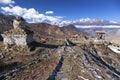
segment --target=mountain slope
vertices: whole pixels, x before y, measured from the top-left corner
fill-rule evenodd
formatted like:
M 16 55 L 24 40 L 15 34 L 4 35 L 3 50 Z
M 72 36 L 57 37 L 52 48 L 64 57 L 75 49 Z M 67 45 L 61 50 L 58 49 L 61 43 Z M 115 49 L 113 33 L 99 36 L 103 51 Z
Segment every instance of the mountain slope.
M 75 34 L 79 34 L 80 32 L 80 30 L 74 27 L 76 26 L 73 25 L 69 25 L 61 27 L 61 29 L 65 34 L 69 36 Z
M 4 46 L 3 42 L 0 42 L 0 80 L 50 80 L 84 80 L 120 80 L 120 66 L 119 62 L 120 58 L 120 54 L 115 53 L 110 50 L 106 45 L 96 45 L 92 44 L 89 40 L 86 40 L 85 43 L 80 43 L 80 45 L 73 45 L 68 40 L 68 45 L 62 45 L 57 42 L 61 42 L 62 44 L 66 43 L 64 41 L 50 40 L 52 41 L 46 40 L 45 39 L 46 43 L 39 42 L 33 43 L 32 48 L 36 47 L 33 51 L 29 51 L 29 48 L 28 48 L 17 46 L 10 47 L 6 49 Z M 28 23 L 27 28 L 31 29 L 35 34 L 36 38 L 40 38 L 36 36 L 39 36 L 44 38 L 47 36 L 53 36 L 58 38 L 62 38 L 69 37 L 72 35 L 77 34 L 82 34 L 82 37 L 85 37 L 84 30 L 80 29 L 82 31 L 80 31 L 72 25 L 61 27 L 56 26 L 45 23 Z M 6 29 L 2 30 L 1 28 L 1 32 L 3 32 L 8 29 L 12 28 L 12 21 L 15 17 L 11 18 L 12 16 L 8 17 L 10 16 L 4 15 L 2 13 L 0 26 Z M 94 32 L 99 29 L 94 29 L 93 31 L 92 29 L 89 31 Z M 79 42 L 82 42 L 82 39 L 80 38 Z
M 1 13 L 0 14 L 0 33 L 4 33 L 3 32 L 8 30 L 12 28 L 12 22 L 15 17 L 10 15 L 5 15 Z M 2 40 L 2 36 L 0 34 L 0 42 Z
M 45 23 L 28 23 L 27 28 L 31 29 L 33 32 L 34 30 L 35 36 L 39 36 L 44 38 L 49 35 L 52 36 L 59 38 L 65 38 L 65 36 L 70 36 L 76 34 L 83 34 L 79 31 L 80 30 L 74 27 L 76 26 L 70 25 L 62 27 L 60 27 L 58 26 Z M 12 21 L 13 23 L 13 19 L 15 19 L 15 17 L 10 15 L 5 15 L 1 13 L 0 14 L 0 33 L 4 33 L 3 32 L 12 28 L 13 28 Z
M 11 15 L 5 15 L 1 13 L 0 14 L 0 33 L 2 33 L 2 32 L 7 30 L 13 27 L 12 24 L 13 20 L 15 17 Z

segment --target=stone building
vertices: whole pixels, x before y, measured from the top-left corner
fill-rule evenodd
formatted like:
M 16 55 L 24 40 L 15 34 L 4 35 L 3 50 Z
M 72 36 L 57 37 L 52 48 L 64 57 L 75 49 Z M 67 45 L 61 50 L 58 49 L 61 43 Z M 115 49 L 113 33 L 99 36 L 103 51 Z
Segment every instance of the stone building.
M 96 38 L 99 40 L 105 40 L 105 37 L 106 31 L 96 31 Z
M 106 42 L 105 36 L 106 32 L 107 31 L 102 30 L 100 31 L 96 31 L 96 38 L 94 40 L 94 44 L 105 44 Z
M 20 17 L 16 17 L 16 18 L 13 22 L 13 26 L 14 28 L 10 30 L 6 31 L 2 34 L 1 34 L 3 38 L 3 41 L 5 45 L 12 45 L 25 46 L 29 44 L 34 41 L 33 36 L 33 31 L 30 31 L 28 27 L 25 25 L 26 23 L 24 19 Z
M 70 39 L 73 40 L 77 40 L 79 35 L 78 34 L 70 36 Z

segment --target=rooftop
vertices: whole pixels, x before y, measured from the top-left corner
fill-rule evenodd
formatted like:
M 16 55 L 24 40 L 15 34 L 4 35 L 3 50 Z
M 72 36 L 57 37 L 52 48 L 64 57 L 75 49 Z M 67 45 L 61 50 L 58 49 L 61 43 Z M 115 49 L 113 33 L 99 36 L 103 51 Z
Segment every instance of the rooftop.
M 103 30 L 99 31 L 96 31 L 97 34 L 101 33 L 99 34 L 105 34 L 107 32 Z

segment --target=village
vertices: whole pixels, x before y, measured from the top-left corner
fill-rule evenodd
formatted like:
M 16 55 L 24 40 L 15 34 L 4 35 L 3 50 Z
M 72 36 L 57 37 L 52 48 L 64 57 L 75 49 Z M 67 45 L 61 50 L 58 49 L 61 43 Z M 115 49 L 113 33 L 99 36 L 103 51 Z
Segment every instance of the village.
M 74 34 L 69 37 L 65 36 L 64 38 L 56 38 L 53 36 L 49 35 L 45 38 L 41 38 L 39 42 L 35 40 L 33 36 L 34 32 L 29 30 L 29 28 L 25 25 L 27 24 L 23 18 L 21 17 L 16 17 L 13 22 L 13 29 L 8 30 L 1 34 L 3 38 L 3 40 L 0 44 L 0 79 L 3 80 L 119 80 L 120 78 L 120 71 L 119 73 L 120 67 L 119 61 L 120 53 L 120 46 L 109 41 L 105 40 L 105 35 L 106 31 L 96 31 L 96 37 L 94 38 L 86 38 L 81 36 L 83 35 L 79 34 Z

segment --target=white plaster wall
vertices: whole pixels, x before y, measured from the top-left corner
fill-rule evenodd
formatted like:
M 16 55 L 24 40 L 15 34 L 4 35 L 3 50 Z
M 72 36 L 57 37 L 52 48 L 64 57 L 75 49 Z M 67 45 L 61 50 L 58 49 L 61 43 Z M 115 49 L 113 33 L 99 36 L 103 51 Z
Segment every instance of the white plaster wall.
M 15 35 L 11 37 L 14 39 L 16 45 L 26 45 L 32 42 L 33 40 L 34 42 L 33 35 L 31 34 L 27 35 Z
M 15 35 L 11 37 L 14 39 L 16 45 L 27 45 L 26 38 L 27 38 L 26 35 Z
M 3 41 L 5 45 L 6 44 L 10 44 L 10 45 L 14 44 L 14 40 L 11 38 L 7 38 L 5 37 Z
M 32 34 L 28 35 L 8 35 L 11 37 L 9 38 L 4 35 L 4 42 L 3 40 L 4 44 L 13 44 L 20 45 L 24 46 L 32 42 L 33 40 L 34 42 L 33 35 Z

